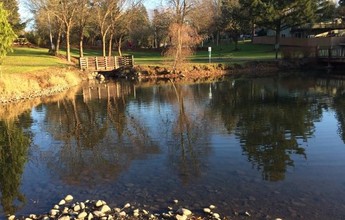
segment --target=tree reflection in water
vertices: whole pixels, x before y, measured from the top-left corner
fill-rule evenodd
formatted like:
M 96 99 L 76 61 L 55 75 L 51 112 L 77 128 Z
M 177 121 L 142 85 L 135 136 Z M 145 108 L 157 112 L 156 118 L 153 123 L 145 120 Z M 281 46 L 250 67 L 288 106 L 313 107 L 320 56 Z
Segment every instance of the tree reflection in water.
M 300 155 L 306 158 L 305 150 L 302 144 L 313 134 L 314 128 L 313 122 L 321 117 L 320 107 L 308 101 L 303 96 L 293 97 L 284 97 L 284 88 L 277 83 L 269 83 L 276 86 L 265 87 L 265 84 L 257 83 L 253 81 L 233 81 L 226 84 L 224 82 L 221 87 L 214 87 L 212 106 L 220 111 L 226 127 L 230 133 L 234 132 L 239 139 L 242 147 L 243 153 L 247 156 L 249 161 L 262 172 L 262 176 L 264 180 L 275 181 L 283 180 L 287 169 L 294 166 L 292 155 Z
M 195 91 L 190 88 L 179 85 L 174 85 L 173 83 L 174 93 L 168 94 L 171 96 L 175 96 L 176 100 L 175 102 L 178 107 L 178 113 L 177 117 L 173 123 L 172 140 L 169 145 L 169 156 L 170 164 L 175 171 L 177 171 L 180 178 L 183 183 L 186 184 L 190 182 L 201 174 L 201 170 L 205 168 L 205 161 L 211 148 L 207 144 L 210 137 L 210 131 L 207 120 L 205 117 L 205 110 L 196 105 L 192 95 L 195 95 Z M 189 108 L 187 111 L 184 101 L 184 97 L 188 97 Z
M 120 173 L 127 169 L 132 160 L 144 157 L 148 153 L 159 153 L 159 148 L 151 140 L 145 128 L 133 117 L 126 114 L 126 100 L 131 91 L 130 85 L 123 85 L 113 84 L 111 85 L 99 85 L 96 89 L 100 96 L 87 99 L 81 96 L 71 99 L 62 101 L 55 105 L 47 105 L 47 117 L 50 122 L 47 129 L 55 139 L 64 142 L 63 146 L 56 152 L 52 149 L 49 167 L 64 181 L 70 184 L 81 185 L 94 186 L 101 181 L 111 181 L 117 178 Z M 120 87 L 122 87 L 117 93 L 116 90 Z
M 25 196 L 21 193 L 20 188 L 23 173 L 25 165 L 27 161 L 28 154 L 28 150 L 31 140 L 30 135 L 24 132 L 24 128 L 28 125 L 24 124 L 21 125 L 17 123 L 19 121 L 14 119 L 7 121 L 0 121 L 0 182 L 1 200 L 1 204 L 6 214 L 10 214 L 14 213 L 18 209 L 25 203 Z M 21 117 L 23 121 L 31 121 L 24 118 L 30 118 L 30 115 L 28 113 L 24 113 Z

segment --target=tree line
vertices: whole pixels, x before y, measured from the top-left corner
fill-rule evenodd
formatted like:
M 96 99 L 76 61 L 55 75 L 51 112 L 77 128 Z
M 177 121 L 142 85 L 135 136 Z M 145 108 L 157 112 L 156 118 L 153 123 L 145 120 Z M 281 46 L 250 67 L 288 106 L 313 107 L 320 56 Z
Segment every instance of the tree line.
M 276 45 L 279 45 L 280 32 L 289 27 L 294 27 L 305 24 L 331 20 L 336 16 L 340 16 L 345 13 L 344 6 L 344 1 L 339 1 L 339 6 L 328 0 L 223 0 L 165 0 L 163 5 L 149 12 L 141 0 L 27 0 L 27 6 L 34 16 L 34 29 L 25 35 L 37 45 L 49 46 L 51 53 L 58 54 L 62 42 L 66 50 L 66 59 L 71 62 L 71 45 L 78 46 L 80 58 L 84 53 L 84 47 L 101 46 L 103 56 L 110 56 L 115 47 L 121 56 L 121 46 L 145 48 L 155 48 L 166 47 L 165 54 L 173 57 L 175 61 L 174 65 L 185 57 L 197 46 L 207 40 L 219 43 L 221 36 L 226 36 L 236 43 L 241 35 L 254 36 L 258 27 L 274 30 L 276 34 Z M 4 8 L 10 11 L 8 20 L 17 34 L 23 29 L 23 25 L 20 21 L 18 11 L 18 2 L 14 0 L 0 0 L 4 4 Z

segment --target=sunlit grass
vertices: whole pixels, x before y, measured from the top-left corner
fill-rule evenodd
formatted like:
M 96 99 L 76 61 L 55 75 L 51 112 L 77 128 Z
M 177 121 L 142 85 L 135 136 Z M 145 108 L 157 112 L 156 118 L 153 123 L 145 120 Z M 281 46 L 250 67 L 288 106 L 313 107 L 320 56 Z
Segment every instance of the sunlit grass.
M 42 48 L 27 48 L 25 47 L 21 48 L 17 47 L 19 48 L 14 48 L 14 51 L 8 54 L 4 59 L 2 67 L 2 74 L 24 73 L 31 72 L 35 72 L 48 69 L 54 67 L 52 68 L 61 67 L 65 67 L 68 65 L 65 60 L 52 56 L 48 54 L 48 49 Z

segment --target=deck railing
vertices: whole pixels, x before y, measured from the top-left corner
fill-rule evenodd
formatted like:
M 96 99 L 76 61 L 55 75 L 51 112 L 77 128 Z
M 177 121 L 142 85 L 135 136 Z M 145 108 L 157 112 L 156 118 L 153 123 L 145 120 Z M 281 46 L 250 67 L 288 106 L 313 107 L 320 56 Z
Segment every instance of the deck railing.
M 134 64 L 134 58 L 131 54 L 127 56 L 118 56 L 98 57 L 80 57 L 79 61 L 80 67 L 80 69 L 84 70 L 88 70 L 107 71 L 114 70 L 124 66 L 128 67 L 132 67 Z

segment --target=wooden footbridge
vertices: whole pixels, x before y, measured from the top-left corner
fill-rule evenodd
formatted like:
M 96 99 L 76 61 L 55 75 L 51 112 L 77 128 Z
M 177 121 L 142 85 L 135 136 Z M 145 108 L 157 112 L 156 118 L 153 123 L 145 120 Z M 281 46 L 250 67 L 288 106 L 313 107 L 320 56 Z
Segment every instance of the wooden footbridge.
M 79 61 L 80 67 L 80 69 L 84 70 L 101 71 L 110 71 L 115 70 L 121 67 L 133 67 L 134 63 L 134 58 L 131 54 L 126 56 L 112 56 L 102 57 L 98 56 L 94 57 L 80 57 Z
M 317 55 L 316 55 L 319 62 L 332 63 L 336 63 L 341 64 L 339 63 L 345 64 L 345 44 L 341 44 L 339 45 L 334 47 L 322 48 L 318 48 L 317 51 Z

